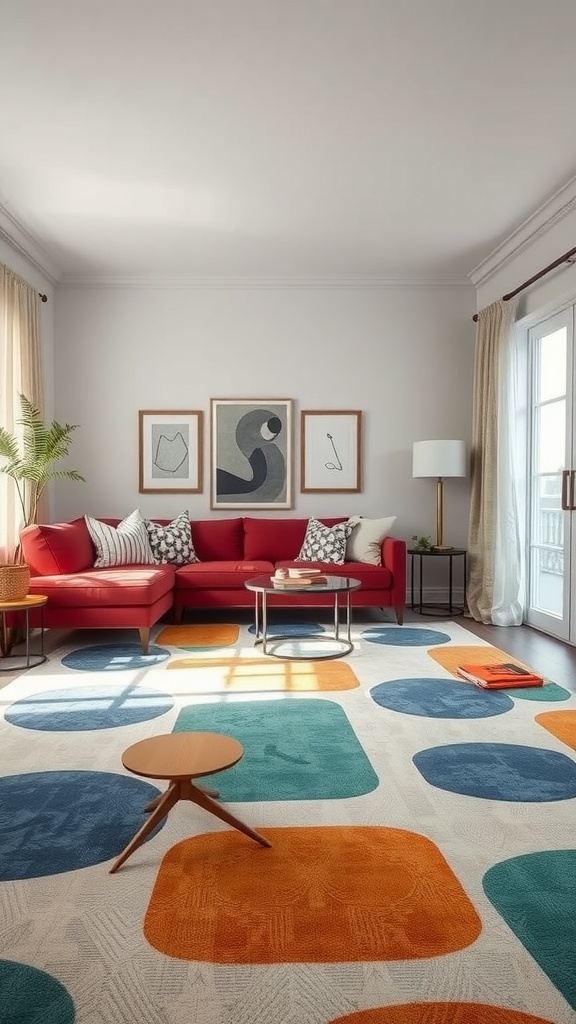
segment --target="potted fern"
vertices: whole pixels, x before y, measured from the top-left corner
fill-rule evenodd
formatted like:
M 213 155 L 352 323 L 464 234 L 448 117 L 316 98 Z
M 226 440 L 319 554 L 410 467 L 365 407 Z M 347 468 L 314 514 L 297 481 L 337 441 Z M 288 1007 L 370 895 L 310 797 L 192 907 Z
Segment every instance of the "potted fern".
M 53 479 L 86 480 L 77 470 L 57 469 L 56 464 L 68 456 L 73 434 L 78 425 L 63 424 L 53 421 L 48 427 L 43 423 L 41 413 L 25 395 L 19 394 L 22 418 L 17 422 L 23 429 L 20 436 L 0 426 L 0 471 L 13 479 L 21 510 L 21 528 L 36 523 L 39 501 L 48 482 Z M 17 543 L 10 564 L 0 564 L 0 601 L 20 601 L 28 592 L 30 575 L 28 567 L 23 560 L 21 544 Z

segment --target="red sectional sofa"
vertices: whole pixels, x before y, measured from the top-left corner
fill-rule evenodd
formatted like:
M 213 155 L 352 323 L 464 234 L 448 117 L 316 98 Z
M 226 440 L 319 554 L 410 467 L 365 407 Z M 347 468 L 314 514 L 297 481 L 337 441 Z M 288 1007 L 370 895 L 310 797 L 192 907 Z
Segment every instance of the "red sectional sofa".
M 253 606 L 254 594 L 244 588 L 245 581 L 257 575 L 272 573 L 275 568 L 301 564 L 317 567 L 327 574 L 351 576 L 360 580 L 363 586 L 350 596 L 353 607 L 393 608 L 398 624 L 403 622 L 406 593 L 406 543 L 387 535 L 381 545 L 381 566 L 351 561 L 341 565 L 297 562 L 308 522 L 306 518 L 236 518 L 191 521 L 191 535 L 199 562 L 183 565 L 132 565 L 113 568 L 94 568 L 95 550 L 84 518 L 51 525 L 32 525 L 23 530 L 21 535 L 23 554 L 31 572 L 30 593 L 48 595 L 48 601 L 44 609 L 44 626 L 49 627 L 78 628 L 138 628 L 144 653 L 148 650 L 151 627 L 170 610 L 178 623 L 185 608 L 220 608 Z M 287 594 L 282 592 L 270 598 L 270 604 L 280 606 L 332 606 L 332 595 L 312 594 Z M 321 519 L 324 524 L 330 526 L 343 521 L 345 517 Z M 102 521 L 115 526 L 121 521 L 107 518 Z M 158 519 L 158 523 L 166 525 L 169 521 Z

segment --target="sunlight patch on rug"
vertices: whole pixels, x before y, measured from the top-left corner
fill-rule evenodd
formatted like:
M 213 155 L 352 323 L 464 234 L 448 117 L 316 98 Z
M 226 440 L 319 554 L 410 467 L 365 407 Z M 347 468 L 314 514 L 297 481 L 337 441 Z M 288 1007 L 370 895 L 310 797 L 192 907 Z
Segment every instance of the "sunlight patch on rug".
M 187 649 L 206 649 L 230 646 L 237 642 L 240 634 L 240 627 L 236 624 L 191 624 L 165 626 L 155 638 L 155 643 Z
M 487 1004 L 454 1002 L 425 1002 L 383 1007 L 364 1010 L 333 1019 L 327 1024 L 554 1024 L 549 1020 L 519 1011 Z
M 549 850 L 516 857 L 496 865 L 487 871 L 483 880 L 484 891 L 506 922 L 572 1007 L 576 1010 L 576 889 L 574 883 L 576 875 L 576 850 Z
M 190 693 L 283 691 L 290 692 L 347 690 L 359 687 L 359 681 L 351 666 L 343 661 L 295 661 L 250 657 L 245 658 L 203 659 L 195 658 L 177 659 L 167 663 L 167 670 L 188 670 L 190 674 Z
M 116 672 L 150 668 L 170 658 L 170 651 L 154 645 L 150 646 L 148 654 L 144 654 L 139 644 L 104 644 L 80 648 L 64 656 L 61 663 L 69 668 L 87 672 L 96 671 Z
M 343 709 L 336 703 L 321 699 L 286 698 L 277 700 L 199 704 L 186 707 L 180 711 L 173 732 L 208 731 L 236 737 L 244 748 L 244 756 L 239 763 L 224 772 L 205 777 L 206 784 L 218 787 L 222 801 L 259 801 L 343 799 L 368 793 L 377 788 L 379 781 Z
M 41 692 L 14 702 L 5 712 L 6 721 L 21 728 L 42 731 L 86 731 L 115 728 L 147 721 L 163 715 L 173 708 L 173 700 L 167 693 L 131 685 L 118 687 L 111 685 L 106 687 L 81 687 Z
M 472 944 L 481 932 L 481 921 L 461 885 L 435 844 L 418 833 L 383 827 L 316 827 L 260 829 L 273 848 L 260 849 L 239 833 L 228 831 L 197 836 L 175 845 L 163 858 L 145 917 L 144 934 L 153 947 L 171 957 L 225 964 L 325 963 L 417 959 L 444 955 Z
M 413 762 L 426 780 L 432 785 L 452 793 L 494 800 L 529 802 L 544 802 L 576 798 L 576 764 L 564 754 L 545 749 L 516 744 L 492 743 L 458 743 L 426 749 L 414 754 Z
M 535 721 L 545 729 L 572 749 L 576 751 L 576 710 L 544 712 L 535 716 Z

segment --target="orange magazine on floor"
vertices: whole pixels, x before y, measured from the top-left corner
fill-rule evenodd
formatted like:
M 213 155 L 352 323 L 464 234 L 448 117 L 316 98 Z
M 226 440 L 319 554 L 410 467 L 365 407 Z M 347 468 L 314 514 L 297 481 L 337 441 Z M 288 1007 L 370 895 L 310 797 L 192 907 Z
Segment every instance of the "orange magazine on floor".
M 486 689 L 538 686 L 543 685 L 543 677 L 512 662 L 495 664 L 469 664 L 458 666 L 457 671 L 460 676 Z

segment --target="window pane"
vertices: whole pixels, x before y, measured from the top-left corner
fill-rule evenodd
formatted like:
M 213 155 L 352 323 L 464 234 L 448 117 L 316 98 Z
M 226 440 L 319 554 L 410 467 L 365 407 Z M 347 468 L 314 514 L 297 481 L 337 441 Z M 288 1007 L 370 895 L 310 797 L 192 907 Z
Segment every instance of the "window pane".
M 561 473 L 566 463 L 566 400 L 560 400 L 549 405 L 544 406 L 535 410 L 536 432 L 536 439 L 537 449 L 535 455 L 535 468 L 537 473 Z
M 541 338 L 538 349 L 537 382 L 536 394 L 538 401 L 545 401 L 566 395 L 566 363 L 567 331 L 565 326 L 560 329 Z

